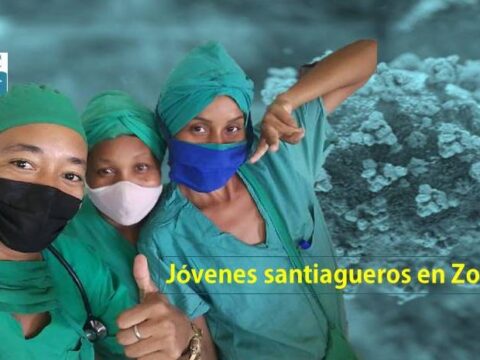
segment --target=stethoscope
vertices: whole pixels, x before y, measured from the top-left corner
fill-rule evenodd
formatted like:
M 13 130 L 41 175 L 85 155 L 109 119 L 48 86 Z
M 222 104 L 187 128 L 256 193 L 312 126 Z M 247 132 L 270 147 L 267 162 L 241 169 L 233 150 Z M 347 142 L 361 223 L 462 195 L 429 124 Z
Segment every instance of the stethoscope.
M 75 272 L 72 267 L 58 251 L 50 244 L 47 248 L 57 259 L 67 271 L 77 287 L 81 295 L 82 299 L 87 315 L 87 319 L 85 325 L 83 326 L 83 330 L 87 339 L 91 342 L 96 342 L 106 337 L 108 332 L 105 324 L 93 315 L 90 304 L 85 289 L 82 284 L 80 280 Z

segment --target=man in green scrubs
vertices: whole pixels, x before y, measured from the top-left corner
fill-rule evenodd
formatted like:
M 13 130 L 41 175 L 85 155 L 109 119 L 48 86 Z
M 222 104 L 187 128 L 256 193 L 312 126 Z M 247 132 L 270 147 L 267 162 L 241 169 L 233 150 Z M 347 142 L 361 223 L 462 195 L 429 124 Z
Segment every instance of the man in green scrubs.
M 58 234 L 78 209 L 83 196 L 87 151 L 84 131 L 79 118 L 69 99 L 52 89 L 34 84 L 13 87 L 11 91 L 0 99 L 0 326 L 2 337 L 0 344 L 0 359 L 94 359 L 93 347 L 87 338 L 83 328 L 87 319 L 86 307 L 78 288 L 66 269 L 47 247 L 55 248 L 73 269 L 84 289 L 93 314 L 107 326 L 108 336 L 97 344 L 108 349 L 109 359 L 117 357 L 124 358 L 123 349 L 115 339 L 115 334 L 125 347 L 127 354 L 140 359 L 153 355 L 160 359 L 180 353 L 187 347 L 191 333 L 180 334 L 170 324 L 189 324 L 186 317 L 168 303 L 149 282 L 149 276 L 141 257 L 135 264 L 135 278 L 142 296 L 140 305 L 135 306 L 137 302 L 97 256 L 76 238 L 62 237 L 56 239 Z M 131 346 L 143 348 L 141 354 Z M 174 341 L 167 340 L 173 335 Z
M 148 257 L 154 280 L 162 291 L 190 317 L 205 316 L 220 359 L 357 359 L 346 339 L 346 324 L 342 294 L 335 289 L 334 284 L 309 286 L 299 282 L 286 284 L 266 283 L 262 275 L 265 271 L 298 267 L 317 264 L 319 268 L 335 269 L 334 252 L 322 212 L 314 191 L 314 183 L 324 161 L 326 119 L 327 105 L 330 111 L 367 80 L 375 69 L 376 43 L 371 41 L 359 41 L 342 49 L 320 62 L 291 89 L 277 98 L 265 115 L 257 151 L 252 160 L 255 164 L 239 161 L 243 144 L 249 135 L 249 116 L 253 93 L 253 84 L 234 61 L 219 44 L 211 43 L 193 49 L 173 70 L 161 92 L 157 109 L 160 125 L 169 141 L 171 183 L 141 233 L 139 250 Z M 256 270 L 257 281 L 244 277 L 230 283 L 210 280 L 190 281 L 186 285 L 183 277 L 172 277 L 171 271 L 173 264 L 176 270 Z M 272 150 L 259 160 L 268 147 Z M 209 157 L 218 159 L 217 165 Z
M 0 246 L 0 327 L 2 331 L 2 340 L 0 344 L 0 359 L 93 359 L 93 347 L 84 335 L 83 326 L 86 320 L 85 308 L 78 290 L 66 270 L 48 250 L 28 252 L 14 251 L 6 242 L 6 236 L 2 236 Z M 1 153 L 0 178 L 4 179 L 52 186 L 71 196 L 81 199 L 83 192 L 83 176 L 86 164 L 86 151 L 85 136 L 80 120 L 69 99 L 51 89 L 34 85 L 15 86 L 11 91 L 0 99 L 0 119 Z M 97 265 L 102 263 L 78 242 L 57 240 L 52 243 L 75 269 L 95 270 L 81 277 L 84 285 L 89 291 L 89 299 L 98 316 L 102 316 L 111 334 L 106 340 L 111 346 L 111 350 L 121 354 L 123 349 L 115 342 L 116 318 L 121 311 L 135 304 L 122 289 L 116 289 L 106 268 Z M 8 201 L 2 194 L 2 220 L 8 217 L 7 207 Z M 24 211 L 35 211 L 33 199 L 24 198 L 28 205 Z M 22 197 L 12 204 L 20 206 Z M 38 213 L 36 222 L 43 221 Z M 1 233 L 6 231 L 2 221 Z

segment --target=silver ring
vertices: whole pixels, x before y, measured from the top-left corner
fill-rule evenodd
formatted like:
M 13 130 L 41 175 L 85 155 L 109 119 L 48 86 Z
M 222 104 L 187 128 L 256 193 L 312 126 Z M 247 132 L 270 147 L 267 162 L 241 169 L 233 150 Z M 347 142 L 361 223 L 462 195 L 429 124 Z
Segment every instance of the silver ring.
M 143 339 L 138 329 L 137 325 L 134 325 L 133 330 L 134 334 L 137 339 L 137 340 L 141 340 Z

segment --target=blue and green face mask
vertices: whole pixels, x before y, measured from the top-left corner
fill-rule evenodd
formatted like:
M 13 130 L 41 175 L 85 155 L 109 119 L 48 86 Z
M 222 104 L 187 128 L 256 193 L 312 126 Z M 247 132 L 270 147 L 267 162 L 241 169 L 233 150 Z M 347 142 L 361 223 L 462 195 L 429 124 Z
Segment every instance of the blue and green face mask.
M 169 151 L 170 179 L 175 182 L 182 184 L 196 191 L 206 193 L 216 190 L 224 186 L 246 160 L 248 151 L 247 145 L 247 141 L 229 144 L 195 144 L 173 139 L 169 142 Z
M 253 131 L 250 117 L 247 121 L 247 140 L 235 143 L 222 144 L 212 143 L 196 144 L 183 141 L 174 138 L 170 136 L 168 131 L 160 120 L 160 127 L 162 132 L 167 140 L 169 152 L 170 179 L 174 182 L 184 185 L 196 191 L 206 193 L 214 191 L 224 186 L 240 167 L 247 159 L 253 138 Z

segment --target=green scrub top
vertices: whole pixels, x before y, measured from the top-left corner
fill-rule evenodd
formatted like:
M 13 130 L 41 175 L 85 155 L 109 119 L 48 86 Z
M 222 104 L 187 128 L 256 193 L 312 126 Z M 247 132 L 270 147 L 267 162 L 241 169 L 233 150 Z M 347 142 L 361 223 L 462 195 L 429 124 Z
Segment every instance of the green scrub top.
M 105 321 L 110 332 L 111 336 L 95 344 L 95 352 L 103 359 L 127 359 L 123 354 L 123 347 L 118 344 L 115 338 L 118 328 L 115 321 L 119 314 L 129 308 L 135 306 L 138 302 L 138 293 L 132 273 L 133 260 L 136 251 L 132 245 L 117 232 L 115 228 L 106 222 L 86 196 L 78 213 L 67 226 L 56 241 L 65 246 L 59 249 L 67 259 L 74 266 L 78 276 L 82 279 L 84 286 L 93 297 L 92 310 L 96 316 Z M 85 250 L 91 259 L 88 260 L 76 253 L 77 247 Z M 74 294 L 79 297 L 78 291 Z
M 0 327 L 2 331 L 2 341 L 0 341 L 0 359 L 30 360 L 59 359 L 69 359 L 94 360 L 93 346 L 85 337 L 82 329 L 86 321 L 86 311 L 79 291 L 66 269 L 60 263 L 49 251 L 45 250 L 42 255 L 48 266 L 57 298 L 57 307 L 51 311 L 51 322 L 36 336 L 27 340 L 23 336 L 19 323 L 8 313 L 0 312 Z M 85 288 L 94 315 L 102 320 L 108 329 L 108 336 L 98 343 L 99 352 L 109 359 L 125 359 L 122 346 L 118 344 L 115 338 L 118 328 L 115 321 L 120 313 L 136 304 L 136 300 L 130 297 L 126 288 L 122 286 L 98 257 L 87 247 L 81 244 L 79 238 L 71 237 L 62 233 L 52 244 L 73 268 Z
M 96 208 L 87 195 L 84 199 L 81 209 L 68 225 L 63 234 L 77 239 L 85 244 L 102 259 L 109 268 L 129 291 L 129 296 L 136 300 L 138 296 L 138 290 L 132 272 L 134 259 L 137 254 L 136 247 L 126 239 L 123 236 L 114 226 L 107 222 Z
M 332 285 L 313 285 L 329 321 L 303 284 L 265 284 L 262 274 L 266 268 L 287 269 L 292 267 L 274 226 L 268 209 L 262 207 L 243 170 L 247 168 L 268 194 L 284 220 L 295 246 L 301 240 L 311 240 L 311 247 L 301 252 L 305 266 L 317 263 L 319 268 L 336 269 L 334 253 L 329 233 L 314 188 L 315 179 L 319 176 L 325 157 L 325 150 L 328 142 L 327 131 L 328 125 L 322 99 L 318 98 L 300 107 L 293 114 L 305 131 L 305 135 L 300 144 L 293 145 L 282 143 L 277 153 L 268 153 L 256 164 L 245 163 L 237 173 L 244 182 L 264 219 L 266 227 L 266 241 L 258 245 L 249 245 L 242 242 L 229 233 L 220 231 L 205 215 L 184 197 L 174 182 L 166 189 L 164 195 L 142 230 L 138 249 L 148 257 L 154 280 L 163 292 L 192 319 L 205 314 L 213 340 L 218 347 L 220 359 L 323 359 L 326 350 L 328 335 L 328 323 L 333 324 L 342 330 L 347 328 L 342 294 Z M 257 269 L 258 282 L 251 284 L 207 284 L 204 280 L 199 284 L 182 285 L 177 282 L 168 285 L 164 282 L 170 276 L 169 269 L 173 262 L 179 270 L 186 263 L 190 269 Z
M 0 344 L 0 360 L 7 360 L 13 359 L 18 360 L 37 360 L 51 359 L 94 360 L 94 354 L 93 347 L 83 335 L 80 324 L 73 322 L 69 314 L 65 313 L 61 310 L 56 309 L 50 312 L 51 320 L 49 324 L 37 335 L 30 339 L 25 339 L 23 335 L 21 327 L 18 321 L 14 319 L 12 315 L 4 312 L 0 313 L 0 327 L 2 330 L 2 340 Z

